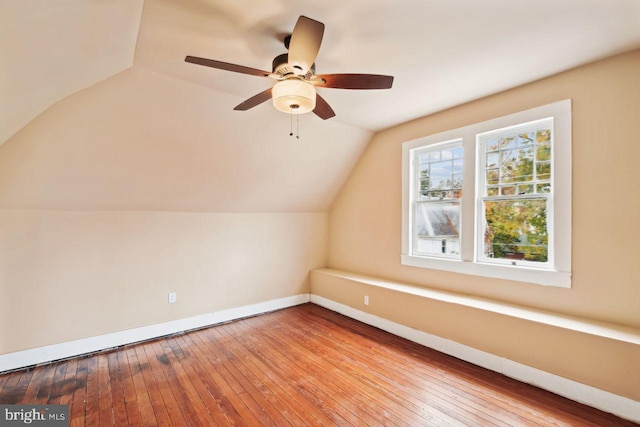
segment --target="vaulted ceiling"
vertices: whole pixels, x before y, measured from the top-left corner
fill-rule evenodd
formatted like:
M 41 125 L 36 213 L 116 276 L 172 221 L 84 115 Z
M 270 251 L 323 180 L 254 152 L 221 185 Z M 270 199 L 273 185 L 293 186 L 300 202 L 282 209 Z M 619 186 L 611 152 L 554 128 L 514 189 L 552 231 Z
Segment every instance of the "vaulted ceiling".
M 325 211 L 375 130 L 376 131 L 605 57 L 640 47 L 640 3 L 636 0 L 345 0 L 328 5 L 310 0 L 145 0 L 7 0 L 0 2 L 0 144 L 10 141 L 0 148 L 0 206 L 75 209 L 154 209 L 210 211 Z M 318 73 L 370 73 L 395 75 L 394 88 L 381 91 L 318 90 L 338 115 L 325 122 L 311 114 L 300 117 L 300 140 L 290 136 L 290 117 L 274 110 L 268 102 L 246 112 L 232 111 L 235 105 L 273 84 L 271 80 L 184 63 L 187 54 L 269 70 L 274 56 L 286 52 L 281 39 L 293 29 L 299 15 L 306 15 L 327 25 L 316 64 Z

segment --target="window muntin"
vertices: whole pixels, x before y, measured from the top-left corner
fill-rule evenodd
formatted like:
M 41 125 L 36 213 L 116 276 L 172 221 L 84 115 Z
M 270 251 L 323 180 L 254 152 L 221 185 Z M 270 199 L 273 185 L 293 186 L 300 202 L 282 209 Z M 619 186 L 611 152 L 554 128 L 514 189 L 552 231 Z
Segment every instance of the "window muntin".
M 477 170 L 479 194 L 477 231 L 478 229 L 477 259 L 484 262 L 518 265 L 527 265 L 531 267 L 550 268 L 554 263 L 548 239 L 553 236 L 549 214 L 553 196 L 552 167 L 553 117 L 537 121 L 477 135 L 479 166 Z
M 463 183 L 463 151 L 460 140 L 436 144 L 416 150 L 412 153 L 414 165 L 413 169 L 416 192 L 414 196 L 413 213 L 412 253 L 416 255 L 460 259 L 461 202 Z

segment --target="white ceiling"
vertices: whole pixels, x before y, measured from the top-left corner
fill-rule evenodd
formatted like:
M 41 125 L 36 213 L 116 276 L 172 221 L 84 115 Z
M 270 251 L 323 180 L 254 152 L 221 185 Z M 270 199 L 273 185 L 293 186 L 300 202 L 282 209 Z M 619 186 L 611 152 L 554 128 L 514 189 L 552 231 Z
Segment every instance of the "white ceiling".
M 316 62 L 318 73 L 358 72 L 395 75 L 394 89 L 386 91 L 358 91 L 319 89 L 338 115 L 333 120 L 368 130 L 378 130 L 566 70 L 603 57 L 640 47 L 640 0 L 341 0 L 330 5 L 310 0 L 246 0 L 239 2 L 220 0 L 145 0 L 93 0 L 3 0 L 0 4 L 1 93 L 0 138 L 1 143 L 53 103 L 133 65 L 138 66 L 236 96 L 238 103 L 274 83 L 270 80 L 201 67 L 183 61 L 188 54 L 269 70 L 272 58 L 285 51 L 280 39 L 292 29 L 301 13 L 326 24 L 325 37 Z M 252 122 L 264 114 L 267 103 L 243 114 Z M 237 105 L 234 99 L 227 107 Z
M 376 131 L 640 46 L 640 0 L 343 0 L 329 3 L 305 0 L 0 0 L 0 145 L 0 207 L 71 209 L 175 210 L 242 212 L 293 212 L 326 211 L 372 135 Z M 396 76 L 392 90 L 355 91 L 320 88 L 319 92 L 330 104 L 338 116 L 325 122 L 311 114 L 300 118 L 300 140 L 289 137 L 290 117 L 276 111 L 268 102 L 246 112 L 233 111 L 234 106 L 273 84 L 273 80 L 218 70 L 183 62 L 187 54 L 269 70 L 273 58 L 286 50 L 280 41 L 302 14 L 326 24 L 323 43 L 316 61 L 317 73 L 370 73 Z
M 326 24 L 325 35 L 316 63 L 318 73 L 336 73 L 349 72 L 387 74 L 395 76 L 394 88 L 388 91 L 356 91 L 325 89 L 318 90 L 338 114 L 334 120 L 370 130 L 377 130 L 554 74 L 585 63 L 640 46 L 640 0 L 341 0 L 328 7 L 327 2 L 282 0 L 252 0 L 240 2 L 213 0 L 146 0 L 134 64 L 234 95 L 243 100 L 273 84 L 272 80 L 211 69 L 182 62 L 185 55 L 201 56 L 270 71 L 272 58 L 286 51 L 277 36 L 291 32 L 299 15 L 303 14 Z M 259 109 L 244 114 L 252 117 L 261 114 Z

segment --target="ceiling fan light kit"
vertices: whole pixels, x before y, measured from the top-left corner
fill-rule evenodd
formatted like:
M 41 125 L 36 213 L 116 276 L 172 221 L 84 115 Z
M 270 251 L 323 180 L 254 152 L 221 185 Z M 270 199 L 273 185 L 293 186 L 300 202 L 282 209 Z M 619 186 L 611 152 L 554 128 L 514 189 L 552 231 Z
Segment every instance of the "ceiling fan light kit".
M 281 112 L 292 114 L 304 114 L 313 111 L 316 106 L 316 90 L 311 84 L 297 78 L 291 78 L 279 82 L 274 85 L 272 89 L 272 98 L 274 107 Z
M 246 111 L 272 98 L 273 106 L 281 112 L 297 115 L 312 112 L 324 120 L 334 117 L 335 113 L 329 105 L 316 91 L 316 87 L 347 89 L 390 89 L 393 82 L 393 76 L 365 74 L 337 74 L 315 75 L 315 60 L 320 48 L 324 32 L 324 24 L 304 16 L 300 16 L 291 35 L 284 39 L 288 53 L 277 56 L 273 61 L 271 72 L 209 59 L 190 56 L 185 57 L 186 62 L 218 69 L 262 77 L 272 78 L 278 81 L 273 87 L 251 97 L 234 108 L 235 110 Z

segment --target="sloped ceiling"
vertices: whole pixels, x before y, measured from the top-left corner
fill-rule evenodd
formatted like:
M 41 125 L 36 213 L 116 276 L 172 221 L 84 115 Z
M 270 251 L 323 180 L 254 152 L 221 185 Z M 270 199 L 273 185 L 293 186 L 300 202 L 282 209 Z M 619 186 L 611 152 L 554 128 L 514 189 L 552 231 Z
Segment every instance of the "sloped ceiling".
M 7 0 L 0 2 L 0 145 L 0 207 L 19 208 L 230 211 L 326 211 L 373 132 L 605 57 L 640 47 L 640 2 L 636 0 L 368 0 L 345 0 L 328 5 L 310 0 L 145 0 Z M 300 140 L 290 136 L 290 118 L 266 103 L 246 112 L 233 111 L 233 106 L 272 85 L 272 80 L 216 70 L 183 62 L 187 54 L 269 70 L 272 59 L 285 51 L 281 41 L 302 14 L 326 23 L 325 37 L 315 65 L 320 73 L 362 72 L 395 75 L 394 88 L 386 91 L 318 90 L 338 114 L 326 122 L 310 114 L 300 117 Z
M 1 0 L 0 5 L 0 144 L 6 140 L 51 105 L 63 98 L 103 80 L 132 66 L 142 8 L 143 0 L 58 0 L 54 2 L 43 0 Z

